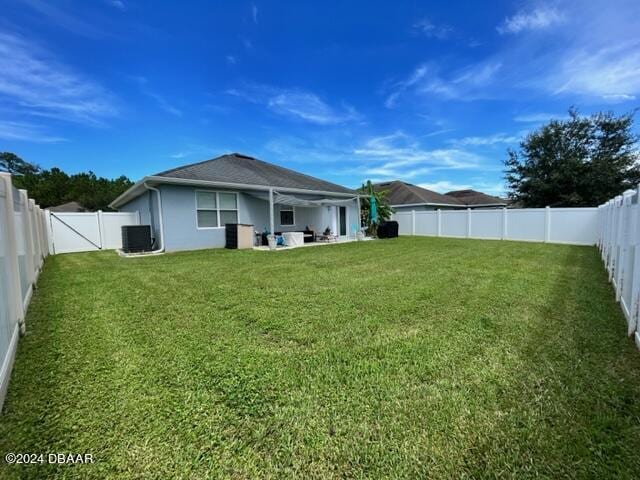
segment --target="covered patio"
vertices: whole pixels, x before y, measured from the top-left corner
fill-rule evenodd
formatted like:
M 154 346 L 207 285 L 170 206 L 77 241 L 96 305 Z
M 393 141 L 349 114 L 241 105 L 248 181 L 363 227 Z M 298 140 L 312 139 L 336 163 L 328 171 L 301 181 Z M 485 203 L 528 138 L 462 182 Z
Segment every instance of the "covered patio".
M 334 243 L 355 240 L 360 227 L 360 195 L 313 194 L 284 192 L 271 188 L 267 191 L 256 191 L 244 192 L 248 196 L 259 200 L 268 204 L 267 217 L 262 233 L 256 226 L 256 232 L 261 238 L 257 243 L 257 249 L 268 248 L 267 236 L 274 234 L 279 248 L 305 246 L 317 243 Z

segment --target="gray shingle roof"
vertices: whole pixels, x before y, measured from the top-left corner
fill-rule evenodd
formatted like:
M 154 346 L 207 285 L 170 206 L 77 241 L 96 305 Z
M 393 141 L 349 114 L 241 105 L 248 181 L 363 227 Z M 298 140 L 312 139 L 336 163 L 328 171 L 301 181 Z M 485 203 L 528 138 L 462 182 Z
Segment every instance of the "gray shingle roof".
M 153 176 L 205 181 L 221 182 L 311 190 L 341 193 L 358 193 L 353 190 L 307 175 L 251 157 L 236 153 L 221 156 L 217 158 L 179 167 L 158 173 Z
M 454 198 L 463 203 L 470 206 L 477 205 L 494 205 L 498 206 L 510 203 L 506 200 L 477 191 L 468 189 L 464 190 L 452 191 L 445 194 L 453 199 Z
M 84 212 L 89 211 L 79 203 L 74 201 L 73 201 L 51 207 L 48 209 L 53 212 Z
M 387 197 L 390 205 L 440 204 L 441 205 L 464 206 L 464 204 L 455 198 L 440 194 L 436 192 L 414 185 L 396 180 L 394 181 L 379 183 L 373 185 L 375 191 L 388 191 Z

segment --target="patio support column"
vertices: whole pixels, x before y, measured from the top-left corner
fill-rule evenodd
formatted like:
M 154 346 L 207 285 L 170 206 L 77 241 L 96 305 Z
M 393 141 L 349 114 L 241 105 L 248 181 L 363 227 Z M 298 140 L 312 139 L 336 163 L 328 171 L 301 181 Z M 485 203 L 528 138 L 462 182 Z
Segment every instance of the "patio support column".
M 359 194 L 356 198 L 357 203 L 358 219 L 358 230 L 359 232 L 361 227 L 362 228 L 361 206 L 360 198 Z
M 270 229 L 270 235 L 274 235 L 274 205 L 273 192 L 273 188 L 269 188 L 269 207 Z

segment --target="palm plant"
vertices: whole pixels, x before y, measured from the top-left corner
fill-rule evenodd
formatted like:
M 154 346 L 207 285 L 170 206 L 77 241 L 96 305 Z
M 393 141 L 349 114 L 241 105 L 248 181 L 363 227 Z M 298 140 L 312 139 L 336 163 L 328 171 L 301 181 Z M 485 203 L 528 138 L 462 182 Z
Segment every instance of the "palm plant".
M 369 179 L 367 182 L 362 184 L 358 191 L 368 196 L 361 198 L 361 223 L 365 228 L 367 235 L 375 236 L 377 231 L 377 226 L 383 221 L 388 220 L 391 216 L 394 210 L 389 205 L 387 197 L 388 191 L 384 190 L 378 191 L 375 190 L 372 183 Z M 376 210 L 376 219 L 372 222 L 371 215 L 371 198 L 374 198 Z

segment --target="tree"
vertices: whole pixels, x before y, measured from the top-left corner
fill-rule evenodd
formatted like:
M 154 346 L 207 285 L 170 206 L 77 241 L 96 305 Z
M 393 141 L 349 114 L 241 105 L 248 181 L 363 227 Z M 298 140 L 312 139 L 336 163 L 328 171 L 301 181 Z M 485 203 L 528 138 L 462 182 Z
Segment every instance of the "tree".
M 388 220 L 393 212 L 392 208 L 389 205 L 387 197 L 387 191 L 375 191 L 372 183 L 369 179 L 365 184 L 362 185 L 358 191 L 369 196 L 365 198 L 361 198 L 361 218 L 362 224 L 366 226 L 367 234 L 372 235 L 376 235 L 377 226 L 381 221 Z M 371 196 L 375 197 L 377 216 L 377 222 L 371 222 L 370 209 L 371 211 L 371 204 L 370 200 Z
M 69 175 L 57 167 L 46 170 L 23 160 L 13 153 L 5 152 L 0 154 L 0 168 L 13 174 L 13 184 L 18 188 L 26 189 L 31 197 L 43 208 L 51 207 L 75 200 L 89 210 L 109 210 L 108 204 L 133 184 L 126 176 L 121 176 L 115 179 L 109 179 L 97 176 L 92 172 Z
M 567 120 L 554 120 L 527 136 L 521 143 L 518 151 L 509 150 L 505 166 L 505 176 L 509 191 L 509 197 L 523 207 L 568 206 L 596 206 L 640 183 L 640 155 L 637 148 L 638 137 L 632 132 L 634 112 L 618 116 L 610 112 L 594 114 L 588 117 L 581 116 L 572 107 Z
M 25 161 L 12 152 L 0 152 L 0 170 L 14 175 L 37 174 L 41 169 L 36 165 L 31 164 Z

